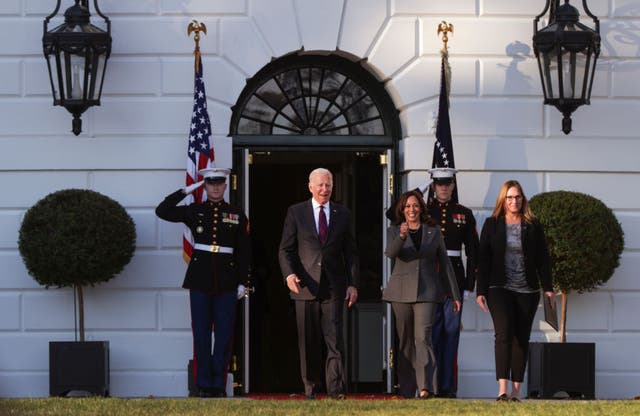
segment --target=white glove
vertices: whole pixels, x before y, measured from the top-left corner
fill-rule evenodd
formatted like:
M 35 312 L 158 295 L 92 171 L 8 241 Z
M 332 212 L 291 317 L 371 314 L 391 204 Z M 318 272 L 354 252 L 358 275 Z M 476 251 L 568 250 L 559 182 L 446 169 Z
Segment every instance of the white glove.
M 432 179 L 428 179 L 427 181 L 422 184 L 417 187 L 424 196 L 426 192 L 429 187 L 433 181 Z
M 200 187 L 204 184 L 204 180 L 199 181 L 189 186 L 183 187 L 182 189 L 184 193 L 188 195 Z
M 463 295 L 464 300 L 467 300 L 471 293 L 470 291 L 466 290 L 464 290 Z
M 242 299 L 245 295 L 246 293 L 246 289 L 244 285 L 240 284 L 239 283 L 237 290 L 237 298 L 238 300 Z

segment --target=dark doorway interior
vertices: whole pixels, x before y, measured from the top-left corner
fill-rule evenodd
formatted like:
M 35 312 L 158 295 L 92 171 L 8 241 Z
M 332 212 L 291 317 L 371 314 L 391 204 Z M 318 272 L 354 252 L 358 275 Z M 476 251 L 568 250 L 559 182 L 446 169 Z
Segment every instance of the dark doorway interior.
M 332 200 L 346 206 L 352 211 L 360 257 L 361 274 L 359 304 L 380 304 L 380 290 L 382 283 L 382 217 L 383 209 L 382 171 L 378 152 L 316 151 L 311 152 L 295 151 L 252 152 L 252 163 L 249 168 L 249 213 L 254 250 L 256 290 L 251 297 L 250 336 L 250 391 L 265 393 L 299 393 L 303 390 L 300 378 L 294 308 L 283 281 L 278 262 L 278 249 L 284 218 L 289 205 L 310 198 L 308 187 L 308 175 L 315 167 L 325 167 L 334 173 L 334 188 Z M 350 362 L 346 362 L 350 391 L 383 391 L 383 376 L 381 367 L 379 383 L 359 383 L 357 367 L 359 346 L 377 339 L 381 334 L 372 334 L 372 339 L 366 339 L 350 326 L 357 325 L 358 319 L 352 319 L 350 311 L 347 321 L 346 354 Z M 381 359 L 365 365 L 381 366 Z

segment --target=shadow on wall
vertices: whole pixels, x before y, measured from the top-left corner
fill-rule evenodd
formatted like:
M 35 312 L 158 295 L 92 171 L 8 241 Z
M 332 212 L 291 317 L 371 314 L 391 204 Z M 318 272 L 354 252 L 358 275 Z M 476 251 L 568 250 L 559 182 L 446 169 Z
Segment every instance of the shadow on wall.
M 505 181 L 514 179 L 520 182 L 528 199 L 542 190 L 543 185 L 541 176 L 529 171 L 528 158 L 524 142 L 519 138 L 510 138 L 511 133 L 504 132 L 504 138 L 488 139 L 484 166 L 495 172 L 490 175 L 483 204 L 488 210 L 485 215 L 481 215 L 478 219 L 478 231 L 480 232 L 485 218 L 491 215 L 500 188 Z M 531 77 L 518 70 L 518 65 L 526 60 L 531 51 L 529 46 L 519 41 L 515 41 L 506 46 L 506 54 L 512 57 L 512 61 L 507 65 L 501 65 L 505 70 L 505 80 L 503 90 L 505 94 L 517 91 L 526 92 L 532 90 Z M 502 126 L 499 119 L 496 128 L 496 133 L 500 138 Z
M 640 25 L 635 24 L 633 20 L 623 20 L 607 25 L 602 25 L 601 31 L 602 53 L 608 56 L 629 56 L 634 57 L 640 55 Z M 617 7 L 614 14 L 618 17 L 628 17 L 637 18 L 640 14 L 640 6 L 637 2 L 633 2 L 626 6 Z M 615 50 L 612 40 L 624 46 L 634 46 L 636 50 L 625 52 Z
M 507 45 L 506 50 L 506 54 L 512 58 L 511 62 L 507 65 L 499 64 L 498 66 L 505 69 L 505 82 L 503 90 L 504 95 L 507 96 L 515 92 L 522 93 L 528 93 L 535 90 L 533 86 L 531 77 L 521 72 L 518 68 L 518 64 L 527 60 L 529 56 L 532 52 L 530 46 L 519 41 L 515 41 Z

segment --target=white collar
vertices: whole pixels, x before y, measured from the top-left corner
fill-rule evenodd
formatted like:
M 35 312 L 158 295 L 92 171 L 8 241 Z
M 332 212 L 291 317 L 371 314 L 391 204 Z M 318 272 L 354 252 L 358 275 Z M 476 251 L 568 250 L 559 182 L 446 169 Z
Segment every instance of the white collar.
M 313 198 L 312 199 L 312 204 L 314 211 L 319 207 L 322 205 Z M 326 207 L 329 208 L 330 201 L 329 201 L 325 204 L 322 204 Z

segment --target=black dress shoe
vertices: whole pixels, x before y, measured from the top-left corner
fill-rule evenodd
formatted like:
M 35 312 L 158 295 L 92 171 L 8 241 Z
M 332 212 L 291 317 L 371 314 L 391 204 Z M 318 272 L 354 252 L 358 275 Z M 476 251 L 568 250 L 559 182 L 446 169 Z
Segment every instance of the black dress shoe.
M 440 392 L 435 396 L 438 398 L 453 399 L 457 397 L 456 393 L 449 391 L 442 391 L 444 392 Z
M 498 402 L 508 402 L 509 400 L 509 398 L 507 394 L 505 393 L 501 394 L 496 398 L 497 403 Z
M 199 391 L 199 397 L 204 398 L 222 398 L 226 397 L 226 393 L 223 389 L 217 388 L 200 388 Z
M 316 400 L 317 398 L 317 397 L 316 393 L 312 393 L 310 394 L 306 394 L 305 397 L 306 400 Z
M 521 400 L 517 397 L 514 396 L 510 398 L 510 401 L 513 402 L 521 402 Z

